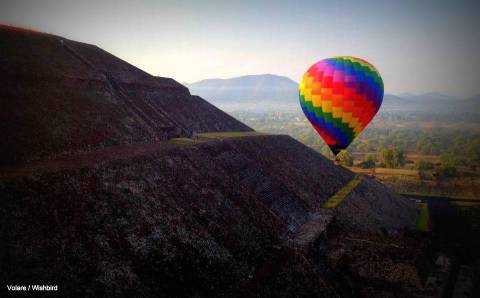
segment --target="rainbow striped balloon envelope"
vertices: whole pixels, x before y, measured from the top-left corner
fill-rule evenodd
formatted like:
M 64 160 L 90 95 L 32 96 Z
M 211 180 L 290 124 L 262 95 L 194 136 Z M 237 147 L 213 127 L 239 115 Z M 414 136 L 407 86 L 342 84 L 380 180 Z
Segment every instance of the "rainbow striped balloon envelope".
M 311 66 L 304 75 L 299 85 L 299 96 L 302 109 L 307 118 L 318 133 L 327 143 L 334 155 L 338 154 L 341 150 L 346 149 L 356 136 L 368 125 L 380 108 L 383 98 L 383 81 L 378 71 L 369 63 L 363 59 L 347 56 L 340 56 L 322 60 Z

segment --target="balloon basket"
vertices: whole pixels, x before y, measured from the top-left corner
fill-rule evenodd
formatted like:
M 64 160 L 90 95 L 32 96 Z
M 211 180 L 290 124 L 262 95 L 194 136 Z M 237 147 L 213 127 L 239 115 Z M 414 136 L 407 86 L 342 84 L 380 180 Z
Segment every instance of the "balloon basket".
M 340 159 L 336 156 L 335 156 L 334 160 L 333 160 L 335 165 L 340 166 L 341 164 L 341 163 Z

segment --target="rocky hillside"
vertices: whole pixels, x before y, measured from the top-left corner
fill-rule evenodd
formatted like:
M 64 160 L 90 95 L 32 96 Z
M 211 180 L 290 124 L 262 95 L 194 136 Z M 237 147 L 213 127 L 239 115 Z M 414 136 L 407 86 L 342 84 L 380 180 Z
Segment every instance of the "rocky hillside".
M 1 129 L 6 141 L 2 144 L 0 178 L 0 284 L 25 284 L 34 283 L 58 285 L 63 296 L 222 297 L 322 297 L 357 296 L 362 284 L 368 284 L 368 291 L 374 292 L 382 277 L 364 268 L 381 267 L 381 260 L 350 260 L 360 252 L 341 237 L 371 238 L 394 245 L 404 241 L 398 237 L 413 228 L 416 212 L 412 204 L 366 176 L 336 209 L 323 209 L 324 203 L 353 178 L 354 174 L 332 162 L 288 136 L 226 133 L 224 138 L 202 138 L 200 132 L 251 131 L 248 127 L 195 96 L 191 96 L 186 88 L 171 79 L 153 77 L 94 46 L 71 41 L 55 36 L 4 28 L 0 29 L 1 53 L 1 79 L 5 85 L 0 94 L 2 124 Z M 414 261 L 390 257 L 389 272 L 397 272 L 399 268 L 407 268 L 409 282 L 401 275 L 388 276 L 388 285 L 395 285 L 394 289 L 415 283 Z M 416 255 L 417 246 L 405 247 L 410 255 Z
M 213 296 L 240 292 L 245 283 L 268 294 L 297 292 L 302 296 L 318 296 L 322 293 L 335 292 L 328 280 L 314 274 L 315 270 L 288 242 L 313 215 L 322 211 L 321 206 L 326 199 L 352 177 L 351 173 L 333 164 L 289 137 L 281 136 L 266 136 L 210 142 L 196 145 L 177 145 L 155 153 L 78 168 L 34 175 L 1 183 L 1 242 L 9 244 L 1 248 L 3 278 L 17 281 L 40 280 L 57 284 L 80 295 L 86 288 L 92 296 L 108 294 L 110 290 L 138 295 L 160 295 L 166 292 L 186 296 Z M 397 230 L 408 226 L 413 222 L 414 210 L 404 201 L 375 182 L 366 181 L 339 209 L 337 219 L 351 231 L 364 230 L 379 235 L 382 229 Z M 264 286 L 261 271 L 272 266 L 271 262 L 278 266 L 268 279 Z M 279 254 L 284 258 L 274 262 Z
M 0 128 L 3 141 L 0 145 L 0 163 L 5 164 L 12 164 L 52 157 L 57 155 L 88 151 L 107 146 L 142 142 L 146 143 L 158 141 L 170 134 L 185 135 L 197 132 L 230 130 L 243 131 L 251 129 L 197 96 L 191 96 L 187 88 L 172 79 L 152 76 L 93 45 L 73 41 L 57 36 L 28 31 L 14 30 L 10 27 L 0 26 L 0 38 L 2 45 L 0 49 L 0 81 L 2 86 L 9 86 L 0 91 L 0 117 L 3 123 Z

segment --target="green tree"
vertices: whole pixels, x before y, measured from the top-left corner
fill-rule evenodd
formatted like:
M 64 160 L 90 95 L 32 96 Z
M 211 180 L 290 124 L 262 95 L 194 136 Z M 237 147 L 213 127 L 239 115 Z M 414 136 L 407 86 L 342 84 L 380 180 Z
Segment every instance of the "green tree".
M 440 157 L 441 164 L 444 166 L 451 166 L 455 167 L 461 165 L 463 165 L 467 163 L 465 156 L 462 154 L 446 153 L 442 153 Z
M 353 158 L 350 153 L 346 150 L 344 150 L 339 153 L 338 158 L 340 161 L 342 165 L 351 167 L 352 165 L 353 167 Z
M 382 150 L 380 154 L 381 160 L 385 167 L 390 168 L 397 168 L 403 166 L 405 163 L 405 159 L 403 151 L 402 151 L 396 147 L 390 147 L 392 148 L 387 148 Z
M 433 175 L 438 178 L 445 177 L 451 177 L 456 176 L 457 172 L 457 170 L 455 166 L 446 164 L 448 165 L 441 164 L 441 165 L 435 167 L 435 169 Z
M 394 159 L 393 152 L 390 147 L 385 149 L 383 149 L 380 154 L 382 162 L 385 166 L 385 167 L 392 168 L 394 167 Z
M 373 168 L 375 167 L 377 158 L 375 154 L 369 154 L 365 156 L 364 161 L 362 164 L 362 167 L 365 168 Z
M 419 171 L 432 170 L 434 168 L 434 164 L 431 162 L 423 160 L 418 160 L 415 165 L 416 169 L 421 170 Z

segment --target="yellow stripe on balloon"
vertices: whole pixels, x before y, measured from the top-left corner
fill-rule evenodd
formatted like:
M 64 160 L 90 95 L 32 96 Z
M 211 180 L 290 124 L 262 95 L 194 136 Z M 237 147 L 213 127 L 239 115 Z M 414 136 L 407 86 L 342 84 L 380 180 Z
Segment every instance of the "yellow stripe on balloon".
M 322 107 L 322 111 L 325 113 L 331 113 L 332 111 L 332 102 L 327 100 L 323 100 L 325 101 L 321 101 Z
M 319 82 L 314 82 L 312 85 L 312 93 L 315 94 L 321 94 L 321 92 L 322 84 Z
M 311 89 L 307 88 L 306 90 L 305 88 L 304 95 L 305 100 L 311 101 Z
M 307 74 L 305 74 L 302 80 L 302 81 L 305 85 L 304 84 L 305 88 L 308 87 L 308 80 L 312 78 Z
M 314 108 L 315 107 L 322 107 L 322 99 L 321 95 L 312 95 L 312 100 Z
M 305 92 L 306 88 L 300 88 L 300 94 L 305 97 Z M 305 100 L 307 100 L 306 97 Z
M 342 122 L 348 125 L 354 132 L 358 131 L 359 128 L 361 128 L 361 123 L 360 123 L 358 118 L 354 117 L 353 117 L 352 113 L 343 113 L 342 116 Z
M 304 98 L 304 100 L 307 100 L 307 98 L 305 98 L 305 91 L 306 89 L 305 88 L 301 88 L 300 91 L 300 96 L 301 94 Z
M 307 76 L 306 83 L 307 88 L 311 88 L 311 87 L 313 83 L 314 78 L 309 76 L 308 78 Z
M 353 116 L 351 112 L 343 112 L 343 108 L 339 108 L 342 110 L 341 113 L 341 121 L 346 124 L 351 128 L 354 130 L 355 135 L 356 135 L 363 129 L 360 122 L 358 118 L 354 117 Z M 335 114 L 335 112 L 336 106 L 333 109 Z M 334 118 L 337 118 L 335 115 L 334 116 Z
M 334 107 L 332 108 L 333 112 L 333 118 L 342 118 L 342 115 L 343 109 L 339 107 Z
M 366 67 L 371 71 L 377 74 L 379 74 L 378 72 L 372 65 L 365 61 L 354 57 L 348 56 L 343 57 L 341 58 L 347 59 L 351 62 L 353 63 L 355 62 L 359 63 L 362 67 Z
M 300 90 L 305 89 L 306 85 L 304 80 L 302 80 L 299 85 L 299 88 Z
M 352 118 L 352 113 L 348 112 L 347 112 L 342 113 L 342 122 L 346 124 L 349 124 L 351 122 Z
M 313 106 L 317 108 L 321 108 L 324 113 L 332 113 L 333 118 L 341 119 L 341 121 L 349 126 L 353 131 L 356 137 L 363 129 L 362 125 L 358 118 L 354 117 L 351 112 L 343 112 L 343 107 L 333 107 L 332 104 L 333 102 L 330 100 L 322 100 L 322 96 L 317 94 L 311 95 L 311 89 L 306 89 L 308 95 L 304 97 L 306 101 L 312 101 Z
M 355 129 L 354 128 L 354 132 L 355 136 L 357 136 L 363 131 L 363 127 L 359 127 Z
M 357 118 L 353 117 L 352 118 L 352 119 L 349 124 L 349 127 L 353 129 L 354 129 L 359 126 L 360 126 L 359 120 Z

